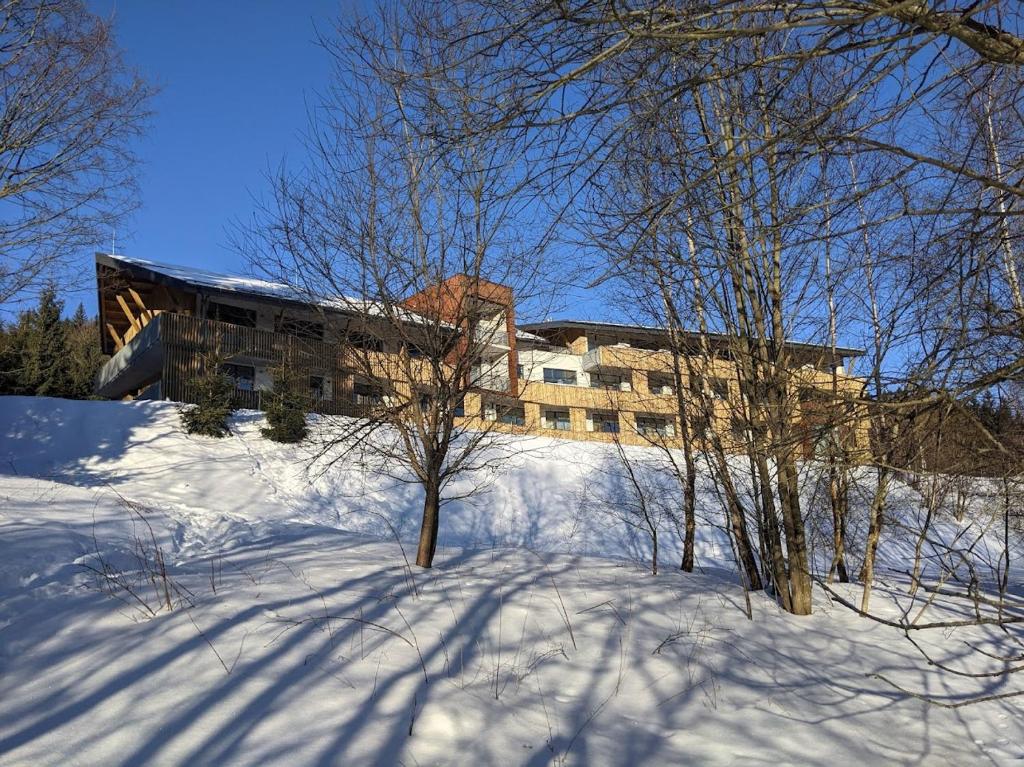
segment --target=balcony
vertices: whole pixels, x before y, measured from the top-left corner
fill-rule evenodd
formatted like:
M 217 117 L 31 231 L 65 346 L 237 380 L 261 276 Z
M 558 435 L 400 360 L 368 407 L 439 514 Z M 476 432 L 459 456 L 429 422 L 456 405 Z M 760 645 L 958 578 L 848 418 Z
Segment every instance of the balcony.
M 475 343 L 481 346 L 484 351 L 488 351 L 500 353 L 506 353 L 510 351 L 509 336 L 505 329 L 505 324 L 497 327 L 481 325 L 476 328 L 473 336 Z
M 471 372 L 471 382 L 474 387 L 488 391 L 507 393 L 511 391 L 511 381 L 508 372 L 503 370 L 483 370 L 478 367 L 474 367 Z
M 164 382 L 163 394 L 171 399 L 186 401 L 184 388 L 195 375 L 205 355 L 215 355 L 220 361 L 269 367 L 286 363 L 306 369 L 333 371 L 339 368 L 339 347 L 313 339 L 166 312 L 155 316 L 131 338 L 100 370 L 95 386 L 98 395 L 114 398 L 130 395 L 148 382 L 158 378 Z
M 589 373 L 606 371 L 611 372 L 618 372 L 636 370 L 658 370 L 671 371 L 672 367 L 671 353 L 663 350 L 658 351 L 641 349 L 623 345 L 600 346 L 590 350 L 582 356 L 582 368 Z
M 96 393 L 101 396 L 115 398 L 138 389 L 161 374 L 163 363 L 163 347 L 161 343 L 161 327 L 167 314 L 161 314 L 156 316 L 138 331 L 133 333 L 121 349 L 108 360 L 98 372 L 94 386 Z

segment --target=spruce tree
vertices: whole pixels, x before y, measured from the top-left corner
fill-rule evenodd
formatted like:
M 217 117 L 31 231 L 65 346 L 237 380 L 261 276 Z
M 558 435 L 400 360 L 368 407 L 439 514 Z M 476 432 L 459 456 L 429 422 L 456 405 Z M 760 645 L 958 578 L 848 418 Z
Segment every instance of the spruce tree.
M 51 285 L 42 291 L 38 308 L 32 314 L 25 343 L 24 358 L 24 388 L 30 393 L 39 396 L 65 397 L 69 385 L 66 323 L 61 318 L 63 305 L 57 296 L 56 289 Z
M 0 325 L 0 395 L 21 394 L 23 386 L 23 334 L 21 330 L 21 323 L 14 324 Z
M 218 361 L 211 359 L 206 361 L 204 373 L 193 383 L 196 403 L 182 410 L 182 423 L 187 433 L 215 437 L 223 437 L 229 434 L 228 419 L 233 411 L 234 385 L 231 379 L 222 372 Z
M 287 369 L 282 367 L 274 372 L 274 390 L 264 398 L 267 427 L 261 430 L 263 436 L 275 442 L 288 443 L 296 443 L 302 441 L 307 434 L 306 417 L 306 403 L 304 398 L 297 393 L 294 378 Z
M 85 399 L 93 396 L 96 376 L 106 359 L 101 350 L 98 324 L 96 320 L 88 320 L 83 307 L 80 303 L 72 318 L 67 324 L 68 362 L 68 388 L 66 396 L 78 399 Z

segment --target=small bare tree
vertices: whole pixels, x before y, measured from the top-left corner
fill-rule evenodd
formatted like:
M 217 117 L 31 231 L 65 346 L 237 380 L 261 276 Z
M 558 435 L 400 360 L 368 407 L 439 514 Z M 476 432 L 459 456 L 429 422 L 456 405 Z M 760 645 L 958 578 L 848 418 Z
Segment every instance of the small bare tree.
M 324 314 L 325 332 L 341 343 L 345 376 L 333 386 L 353 399 L 355 419 L 341 419 L 324 438 L 321 453 L 329 462 L 361 460 L 374 472 L 422 486 L 424 496 L 417 565 L 432 566 L 444 503 L 476 491 L 478 482 L 507 459 L 505 436 L 522 423 L 515 401 L 518 390 L 513 302 L 528 304 L 538 298 L 548 234 L 520 195 L 529 178 L 521 162 L 491 136 L 439 152 L 436 136 L 457 131 L 481 96 L 475 93 L 472 69 L 458 69 L 459 46 L 437 49 L 427 44 L 422 29 L 403 27 L 383 11 L 377 18 L 357 21 L 320 40 L 335 65 L 336 79 L 326 101 L 314 112 L 309 166 L 299 175 L 282 171 L 274 180 L 274 200 L 262 207 L 255 226 L 239 243 L 256 267 L 292 284 L 308 296 L 331 296 L 334 304 Z

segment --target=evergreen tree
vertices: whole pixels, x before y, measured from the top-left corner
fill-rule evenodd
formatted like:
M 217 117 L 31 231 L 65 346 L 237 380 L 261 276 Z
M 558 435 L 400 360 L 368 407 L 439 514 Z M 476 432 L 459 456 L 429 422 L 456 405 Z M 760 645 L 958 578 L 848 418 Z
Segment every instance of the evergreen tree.
M 67 324 L 68 360 L 68 388 L 65 396 L 77 399 L 85 399 L 93 396 L 96 377 L 106 358 L 102 353 L 100 346 L 99 330 L 97 321 L 88 319 L 81 303 L 72 318 Z
M 227 421 L 233 411 L 234 382 L 221 371 L 220 364 L 214 360 L 207 360 L 204 373 L 193 383 L 196 400 L 196 404 L 186 407 L 182 412 L 182 423 L 187 433 L 216 437 L 223 437 L 230 433 Z
M 21 393 L 22 377 L 22 335 L 19 324 L 0 325 L 0 395 Z
M 42 293 L 38 308 L 20 313 L 17 323 L 0 326 L 0 394 L 36 395 L 82 399 L 92 396 L 96 376 L 105 359 L 100 346 L 97 320 L 87 318 L 84 306 L 80 303 L 71 319 L 61 319 L 62 304 L 52 286 Z
M 284 443 L 296 443 L 302 441 L 307 434 L 306 417 L 306 403 L 304 398 L 297 393 L 295 383 L 287 368 L 280 368 L 274 372 L 274 391 L 265 396 L 265 415 L 268 426 L 260 431 L 263 436 L 273 441 Z
M 28 393 L 38 396 L 51 396 L 58 397 L 66 395 L 69 383 L 67 354 L 68 350 L 66 326 L 61 317 L 63 304 L 57 297 L 56 289 L 51 285 L 44 289 L 40 297 L 40 303 L 29 322 L 23 357 L 24 363 L 24 387 Z

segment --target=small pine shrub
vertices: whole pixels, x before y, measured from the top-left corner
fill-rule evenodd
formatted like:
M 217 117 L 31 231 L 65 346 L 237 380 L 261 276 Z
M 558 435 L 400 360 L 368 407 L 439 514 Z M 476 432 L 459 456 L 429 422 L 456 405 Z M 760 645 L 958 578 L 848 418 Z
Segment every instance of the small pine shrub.
M 282 443 L 296 443 L 301 441 L 307 436 L 306 410 L 303 398 L 296 394 L 289 385 L 285 375 L 275 376 L 275 392 L 265 399 L 265 415 L 268 426 L 260 431 L 266 439 Z
M 228 419 L 233 411 L 234 383 L 215 366 L 208 366 L 208 371 L 195 382 L 195 387 L 197 403 L 182 410 L 182 422 L 187 433 L 215 437 L 223 437 L 229 434 Z

